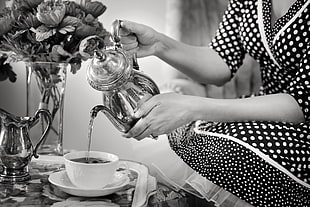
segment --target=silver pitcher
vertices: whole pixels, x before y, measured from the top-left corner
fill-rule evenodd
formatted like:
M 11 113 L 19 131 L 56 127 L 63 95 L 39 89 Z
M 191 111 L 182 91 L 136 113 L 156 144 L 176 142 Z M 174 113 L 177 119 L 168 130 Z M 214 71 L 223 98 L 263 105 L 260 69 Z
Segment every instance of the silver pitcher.
M 118 130 L 122 132 L 127 132 L 138 120 L 134 117 L 134 113 L 138 105 L 139 101 L 160 93 L 159 89 L 154 81 L 143 73 L 139 71 L 139 67 L 137 61 L 136 56 L 130 57 L 123 51 L 119 36 L 120 22 L 119 20 L 115 20 L 112 25 L 112 30 L 111 32 L 115 46 L 101 50 L 97 50 L 87 71 L 87 79 L 89 84 L 95 89 L 102 92 L 103 96 L 103 104 L 93 107 L 91 111 L 91 116 L 92 118 L 96 117 L 98 112 L 102 111 Z
M 0 174 L 0 182 L 17 183 L 26 181 L 30 179 L 30 176 L 28 172 L 28 165 L 33 155 L 36 159 L 38 156 L 37 151 L 40 145 L 44 141 L 49 130 L 51 125 L 52 120 L 51 115 L 49 111 L 45 109 L 40 109 L 36 112 L 34 117 L 21 117 L 13 115 L 6 111 L 0 108 L 0 157 L 2 164 L 3 168 Z M 33 148 L 30 137 L 28 132 L 33 126 L 37 124 L 40 117 L 46 119 L 47 125 L 37 145 Z

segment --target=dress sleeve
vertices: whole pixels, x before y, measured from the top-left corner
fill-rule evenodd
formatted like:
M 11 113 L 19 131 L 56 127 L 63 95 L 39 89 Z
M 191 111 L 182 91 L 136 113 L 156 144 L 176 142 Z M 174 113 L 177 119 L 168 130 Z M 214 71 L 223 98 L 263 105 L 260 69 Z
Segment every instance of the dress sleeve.
M 238 68 L 242 65 L 244 57 L 246 52 L 244 49 L 240 35 L 239 26 L 240 26 L 239 22 L 239 18 L 241 9 L 241 3 L 236 0 L 230 0 L 230 1 L 226 10 L 223 17 L 215 36 L 211 42 L 209 46 L 217 52 L 221 56 L 228 66 L 231 71 L 232 76 L 237 72 Z
M 310 120 L 310 45 L 309 45 L 306 52 L 304 53 L 304 57 L 300 63 L 298 72 L 297 72 L 295 77 L 296 77 L 291 83 L 288 89 L 288 91 L 296 100 L 300 106 L 304 114 L 305 120 L 308 121 Z

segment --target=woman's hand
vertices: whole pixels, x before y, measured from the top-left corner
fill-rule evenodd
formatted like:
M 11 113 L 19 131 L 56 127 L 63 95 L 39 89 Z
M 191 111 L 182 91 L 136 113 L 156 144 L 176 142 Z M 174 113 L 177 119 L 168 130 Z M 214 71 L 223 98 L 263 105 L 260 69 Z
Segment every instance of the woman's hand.
M 126 51 L 131 55 L 132 55 L 137 52 L 137 57 L 144 57 L 152 55 L 154 55 L 156 52 L 157 47 L 159 43 L 158 36 L 159 33 L 157 32 L 153 29 L 152 28 L 145 25 L 132 22 L 128 21 L 121 21 L 120 33 L 120 37 L 123 48 Z
M 142 103 L 141 104 L 135 114 L 135 115 L 139 120 L 132 129 L 122 136 L 129 138 L 134 138 L 140 140 L 151 135 L 156 136 L 169 133 L 175 129 L 193 120 L 193 114 L 191 110 L 193 101 L 191 97 L 194 96 L 187 96 L 179 94 L 173 93 L 166 93 L 157 95 Z
M 175 40 L 162 33 L 156 31 L 150 27 L 145 25 L 129 21 L 121 21 L 119 33 L 121 43 L 125 51 L 132 56 L 136 53 L 138 58 L 152 55 L 157 57 L 190 77 L 194 80 L 200 83 L 205 83 L 209 84 L 222 85 L 231 79 L 231 73 L 223 59 L 212 49 L 208 47 L 200 47 L 188 45 Z

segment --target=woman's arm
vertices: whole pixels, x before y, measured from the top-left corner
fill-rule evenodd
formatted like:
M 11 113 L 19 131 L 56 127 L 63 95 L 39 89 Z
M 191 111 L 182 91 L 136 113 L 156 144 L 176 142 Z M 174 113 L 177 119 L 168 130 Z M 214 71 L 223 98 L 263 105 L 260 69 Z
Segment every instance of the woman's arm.
M 123 47 L 129 54 L 136 53 L 138 57 L 144 57 L 154 55 L 171 65 L 198 82 L 218 85 L 222 85 L 231 79 L 231 73 L 224 61 L 218 54 L 208 47 L 199 47 L 187 45 L 177 41 L 145 25 L 127 21 L 122 21 L 120 33 L 121 35 L 121 40 Z
M 226 64 L 220 56 L 212 49 L 207 47 L 203 47 L 193 46 L 179 42 L 163 34 L 158 33 L 158 37 L 159 41 L 156 53 L 154 55 L 169 64 L 198 82 L 203 83 L 219 85 L 222 85 L 229 81 L 231 77 L 231 73 Z
M 304 115 L 294 98 L 288 94 L 277 94 L 255 97 L 240 99 L 215 99 L 182 95 L 171 93 L 166 94 L 160 94 L 153 97 L 141 105 L 135 115 L 137 118 L 141 118 L 129 132 L 123 135 L 126 137 L 133 137 L 138 140 L 142 139 L 151 135 L 158 135 L 170 133 L 175 129 L 193 121 L 202 120 L 219 122 L 250 121 L 280 121 L 294 123 L 299 123 L 304 121 Z
M 295 123 L 299 123 L 304 121 L 304 116 L 302 111 L 300 107 L 294 98 L 288 94 L 280 93 L 282 94 L 276 94 L 240 99 L 206 99 L 202 100 L 198 103 L 193 101 L 194 105 L 192 109 L 193 110 L 192 114 L 195 114 L 191 121 L 198 120 L 205 120 L 226 122 L 239 121 L 279 121 Z

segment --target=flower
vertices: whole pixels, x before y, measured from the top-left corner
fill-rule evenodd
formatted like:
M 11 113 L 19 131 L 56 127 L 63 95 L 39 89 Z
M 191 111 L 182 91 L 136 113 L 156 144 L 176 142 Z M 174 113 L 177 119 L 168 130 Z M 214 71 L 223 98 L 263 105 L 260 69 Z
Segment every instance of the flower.
M 36 16 L 38 20 L 46 26 L 49 27 L 57 27 L 61 22 L 65 16 L 66 8 L 64 4 L 62 3 L 46 2 L 42 2 L 38 7 Z
M 6 65 L 11 60 L 70 63 L 72 73 L 76 73 L 80 69 L 82 61 L 91 58 L 95 49 L 100 49 L 113 44 L 111 40 L 111 34 L 106 30 L 98 19 L 106 10 L 107 7 L 99 1 L 84 0 L 13 0 L 11 7 L 3 9 L 0 13 L 0 55 L 2 62 L 0 60 L 0 74 L 7 74 L 3 72 L 13 70 L 3 69 L 2 65 Z M 91 46 L 85 46 L 88 42 Z M 82 50 L 80 47 L 83 41 Z M 88 49 L 83 52 L 83 48 Z M 6 53 L 2 57 L 1 53 Z

